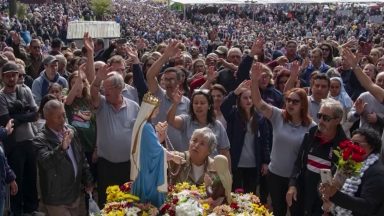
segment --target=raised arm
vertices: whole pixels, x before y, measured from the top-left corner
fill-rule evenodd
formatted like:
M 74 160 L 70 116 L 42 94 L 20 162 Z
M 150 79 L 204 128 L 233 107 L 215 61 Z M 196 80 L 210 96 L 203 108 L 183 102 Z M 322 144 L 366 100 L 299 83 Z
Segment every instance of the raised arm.
M 94 58 L 94 44 L 92 38 L 87 31 L 84 33 L 83 42 L 84 46 L 87 51 L 86 54 L 87 59 L 86 64 L 86 68 L 84 72 L 85 72 L 87 79 L 89 83 L 92 83 L 95 78 Z
M 298 61 L 294 61 L 292 64 L 290 72 L 290 75 L 284 88 L 284 92 L 286 92 L 291 89 L 295 87 L 297 82 L 300 82 L 299 78 L 299 74 L 300 68 L 299 63 Z
M 22 59 L 25 63 L 27 60 L 27 55 L 26 53 L 21 51 L 20 48 L 20 43 L 21 41 L 20 36 L 17 32 L 11 31 L 12 47 L 14 50 L 15 57 L 18 58 Z
M 362 86 L 367 90 L 378 100 L 383 103 L 384 101 L 384 89 L 383 89 L 374 83 L 362 70 L 358 65 L 358 59 L 349 49 L 345 48 L 342 51 L 342 56 L 344 61 L 346 61 L 348 65 L 352 68 L 357 78 Z
M 218 75 L 218 72 L 216 71 L 214 66 L 210 66 L 207 72 L 206 80 L 204 84 L 199 88 L 202 89 L 209 89 L 207 90 L 211 89 L 212 84 L 214 83 Z
M 249 73 L 252 66 L 253 61 L 255 56 L 262 56 L 264 51 L 263 48 L 265 42 L 263 38 L 259 38 L 253 43 L 250 54 L 245 57 L 240 64 L 237 73 L 237 80 L 238 84 L 239 84 L 245 80 L 251 79 Z
M 106 65 L 104 65 L 98 72 L 93 82 L 92 83 L 90 92 L 92 101 L 92 104 L 94 108 L 98 108 L 100 104 L 100 96 L 101 98 L 100 92 L 100 88 L 102 81 L 106 79 L 110 70 L 110 66 Z
M 177 107 L 178 105 L 181 101 L 182 97 L 182 93 L 179 91 L 178 91 L 173 94 L 173 102 L 167 113 L 167 120 L 168 124 L 177 129 L 181 129 L 183 124 L 183 120 L 180 116 L 176 116 Z
M 259 87 L 259 81 L 261 77 L 263 71 L 263 67 L 261 63 L 256 63 L 252 66 L 251 73 L 251 77 L 252 81 L 251 88 L 252 100 L 254 105 L 259 112 L 264 116 L 269 119 L 271 118 L 272 114 L 272 106 L 268 104 L 263 100 L 262 100 Z
M 130 59 L 132 59 L 132 64 L 133 80 L 133 84 L 136 88 L 138 92 L 139 100 L 141 101 L 144 95 L 148 90 L 148 87 L 146 81 L 145 83 L 144 75 L 141 68 L 140 63 L 140 59 L 139 61 L 137 50 L 132 47 L 128 46 L 127 45 L 126 51 Z
M 157 79 L 157 77 L 162 67 L 169 59 L 169 58 L 174 56 L 178 53 L 180 52 L 178 40 L 172 40 L 165 50 L 163 55 L 156 61 L 154 63 L 148 70 L 146 77 L 147 77 L 147 82 L 149 91 L 153 94 L 157 94 L 156 93 L 159 88 L 159 85 Z

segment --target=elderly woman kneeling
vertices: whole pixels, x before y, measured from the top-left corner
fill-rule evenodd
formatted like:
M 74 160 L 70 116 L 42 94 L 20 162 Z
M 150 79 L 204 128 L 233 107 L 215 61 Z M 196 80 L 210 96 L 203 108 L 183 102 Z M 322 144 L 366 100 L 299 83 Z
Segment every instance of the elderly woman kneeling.
M 177 165 L 171 162 L 170 170 L 170 174 L 171 184 L 175 184 L 183 182 L 187 182 L 191 184 L 200 185 L 204 183 L 204 178 L 205 174 L 212 176 L 215 172 L 213 164 L 213 159 L 209 157 L 209 156 L 216 147 L 217 143 L 215 135 L 211 129 L 206 127 L 200 129 L 196 129 L 193 133 L 190 140 L 189 146 L 189 150 L 184 152 L 174 152 L 185 159 L 186 163 L 181 165 Z

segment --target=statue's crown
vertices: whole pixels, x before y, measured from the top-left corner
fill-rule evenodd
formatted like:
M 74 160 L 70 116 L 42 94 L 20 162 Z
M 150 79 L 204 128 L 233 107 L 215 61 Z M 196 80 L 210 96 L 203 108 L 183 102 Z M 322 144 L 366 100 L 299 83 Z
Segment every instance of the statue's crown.
M 159 106 L 160 102 L 158 98 L 153 95 L 149 92 L 148 92 L 144 95 L 143 100 L 143 102 L 156 106 Z

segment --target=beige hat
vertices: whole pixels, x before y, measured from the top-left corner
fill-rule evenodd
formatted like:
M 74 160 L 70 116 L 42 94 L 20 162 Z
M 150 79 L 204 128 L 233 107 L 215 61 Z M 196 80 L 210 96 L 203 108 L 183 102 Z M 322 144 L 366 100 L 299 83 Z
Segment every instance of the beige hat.
M 227 55 L 228 51 L 228 48 L 225 46 L 220 46 L 215 50 L 215 54 L 216 53 L 220 55 Z

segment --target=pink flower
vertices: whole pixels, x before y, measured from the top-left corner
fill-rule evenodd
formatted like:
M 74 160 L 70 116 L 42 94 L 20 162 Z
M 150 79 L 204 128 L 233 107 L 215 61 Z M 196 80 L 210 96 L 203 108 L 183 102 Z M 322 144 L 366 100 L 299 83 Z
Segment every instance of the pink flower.
M 235 193 L 240 193 L 240 194 L 244 193 L 244 189 L 240 188 L 236 188 L 238 189 L 235 189 Z

